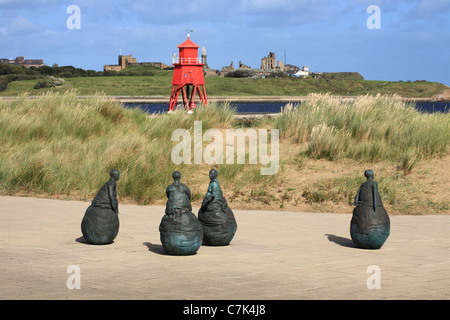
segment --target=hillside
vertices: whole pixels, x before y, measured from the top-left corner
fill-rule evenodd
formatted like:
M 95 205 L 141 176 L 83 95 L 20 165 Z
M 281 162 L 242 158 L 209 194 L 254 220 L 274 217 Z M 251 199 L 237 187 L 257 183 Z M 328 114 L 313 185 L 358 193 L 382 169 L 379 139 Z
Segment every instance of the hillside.
M 348 96 L 386 94 L 396 94 L 402 97 L 411 98 L 430 98 L 441 94 L 450 88 L 440 83 L 432 82 L 402 82 L 365 80 L 357 73 L 328 73 L 316 78 L 309 78 L 303 79 L 290 77 L 258 79 L 221 77 L 206 77 L 206 88 L 208 96 L 304 96 L 310 93 L 329 93 L 333 95 Z M 33 74 L 16 76 L 15 80 L 8 83 L 6 89 L 0 92 L 0 96 L 15 96 L 27 92 L 31 95 L 37 95 L 48 91 L 61 93 L 75 88 L 81 95 L 91 95 L 101 92 L 109 96 L 159 96 L 170 97 L 173 70 L 162 70 L 151 67 L 128 68 L 120 72 L 96 72 L 84 73 L 77 69 L 60 69 L 64 70 L 59 73 L 39 75 Z M 50 75 L 61 77 L 65 80 L 64 85 L 37 89 L 35 87 L 39 82 L 48 81 Z

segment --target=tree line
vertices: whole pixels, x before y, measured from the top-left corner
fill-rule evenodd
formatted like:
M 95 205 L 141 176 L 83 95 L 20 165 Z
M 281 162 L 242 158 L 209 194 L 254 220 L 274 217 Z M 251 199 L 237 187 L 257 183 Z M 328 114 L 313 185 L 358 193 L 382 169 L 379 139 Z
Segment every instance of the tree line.
M 28 68 L 21 66 L 10 64 L 4 64 L 0 63 L 0 91 L 6 90 L 9 83 L 13 81 L 26 80 L 45 79 L 51 76 L 58 78 L 88 77 L 103 76 L 152 76 L 154 75 L 151 70 L 153 68 L 128 68 L 119 72 L 115 71 L 105 71 L 85 70 L 81 68 L 77 68 L 72 66 L 58 66 L 57 64 L 50 66 L 45 65 L 40 67 L 32 67 Z M 39 81 L 44 82 L 45 80 Z

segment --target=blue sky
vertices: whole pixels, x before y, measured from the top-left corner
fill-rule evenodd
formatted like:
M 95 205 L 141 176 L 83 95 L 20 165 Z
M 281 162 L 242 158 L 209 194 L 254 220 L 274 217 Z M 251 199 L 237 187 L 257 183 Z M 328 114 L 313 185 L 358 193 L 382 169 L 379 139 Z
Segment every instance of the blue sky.
M 35 59 L 42 58 L 46 64 L 71 65 L 85 69 L 102 70 L 104 64 L 116 64 L 119 53 L 132 54 L 141 62 L 163 62 L 171 65 L 171 55 L 177 51 L 177 46 L 186 39 L 186 29 L 193 29 L 191 40 L 207 50 L 209 67 L 219 70 L 233 61 L 235 67 L 240 62 L 255 68 L 259 67 L 261 58 L 268 55 L 270 51 L 275 52 L 277 59 L 298 66 L 308 65 L 312 71 L 327 72 L 359 71 L 367 80 L 424 80 L 440 82 L 450 86 L 450 0 L 302 0 L 170 0 L 127 1 L 109 0 L 0 0 L 0 58 L 14 58 L 18 56 Z M 76 4 L 80 9 L 81 24 L 79 29 L 68 29 L 66 22 L 71 17 L 66 8 Z M 380 9 L 380 29 L 368 29 L 367 22 L 374 12 L 366 13 L 369 5 L 377 5 Z

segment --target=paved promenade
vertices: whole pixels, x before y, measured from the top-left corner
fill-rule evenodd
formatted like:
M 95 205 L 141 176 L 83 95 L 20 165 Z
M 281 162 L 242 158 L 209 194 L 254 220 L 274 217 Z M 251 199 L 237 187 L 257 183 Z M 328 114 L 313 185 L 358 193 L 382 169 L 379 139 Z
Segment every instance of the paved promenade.
M 239 227 L 231 245 L 224 247 L 202 246 L 194 256 L 167 256 L 160 242 L 158 228 L 165 208 L 153 206 L 120 205 L 120 230 L 114 244 L 102 246 L 89 245 L 83 242 L 80 226 L 88 202 L 68 201 L 0 196 L 0 299 L 135 299 L 166 300 L 170 299 L 221 300 L 386 299 L 450 299 L 450 216 L 391 216 L 391 235 L 380 250 L 364 250 L 356 248 L 350 239 L 349 228 L 351 214 L 329 214 L 233 210 Z M 80 283 L 80 288 L 68 289 Z

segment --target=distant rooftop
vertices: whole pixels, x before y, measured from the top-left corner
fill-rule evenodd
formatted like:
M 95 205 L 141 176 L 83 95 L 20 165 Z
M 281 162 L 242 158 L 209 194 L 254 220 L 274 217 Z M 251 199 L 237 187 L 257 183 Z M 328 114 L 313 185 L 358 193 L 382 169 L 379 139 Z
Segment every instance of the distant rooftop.
M 14 59 L 10 58 L 0 58 L 0 63 L 4 64 L 8 64 L 17 65 L 29 68 L 30 67 L 40 67 L 45 65 L 43 61 L 43 59 L 26 59 L 22 56 L 19 56 Z

